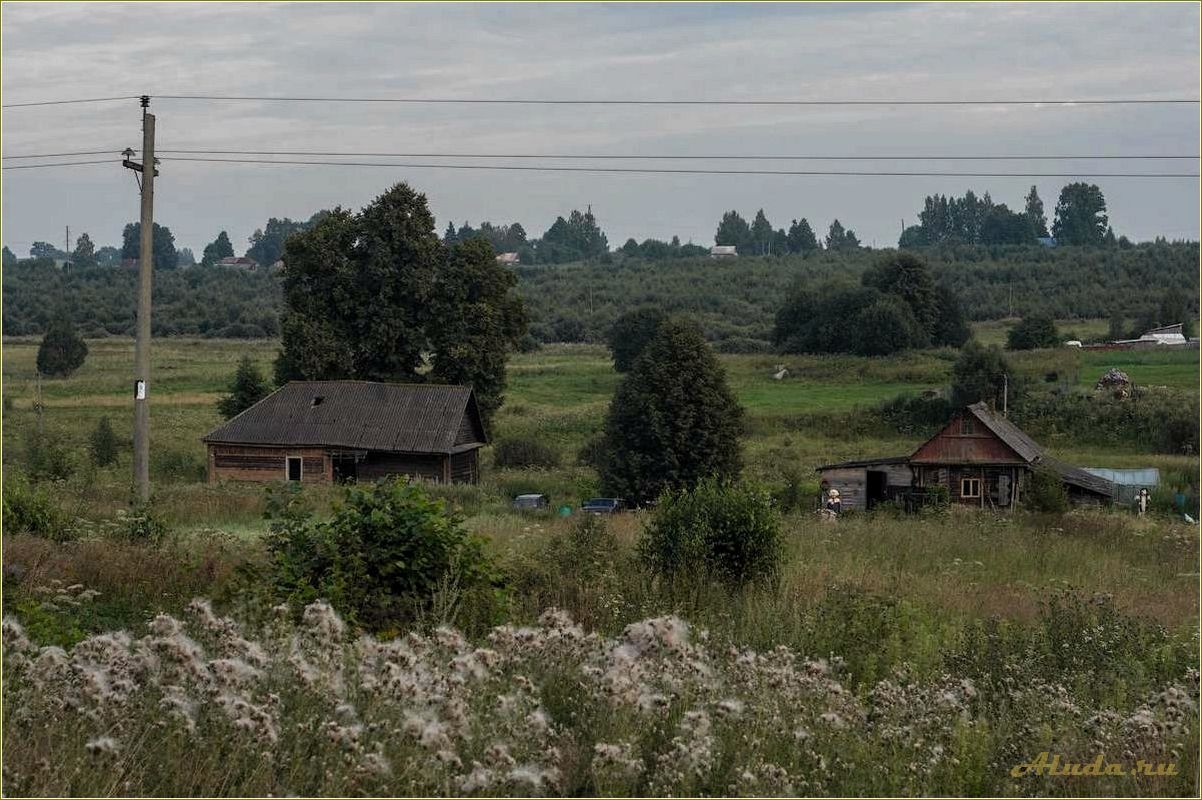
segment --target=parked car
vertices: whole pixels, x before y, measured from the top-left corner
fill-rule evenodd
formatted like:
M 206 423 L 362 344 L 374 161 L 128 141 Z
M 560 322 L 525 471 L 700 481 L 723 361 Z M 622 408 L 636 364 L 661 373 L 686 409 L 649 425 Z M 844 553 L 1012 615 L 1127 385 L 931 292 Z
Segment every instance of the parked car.
M 543 494 L 523 494 L 515 497 L 511 506 L 516 510 L 541 510 L 549 508 L 550 504 L 547 496 Z
M 603 514 L 613 514 L 625 509 L 625 502 L 620 498 L 592 498 L 583 502 L 581 506 L 582 511 L 598 515 Z

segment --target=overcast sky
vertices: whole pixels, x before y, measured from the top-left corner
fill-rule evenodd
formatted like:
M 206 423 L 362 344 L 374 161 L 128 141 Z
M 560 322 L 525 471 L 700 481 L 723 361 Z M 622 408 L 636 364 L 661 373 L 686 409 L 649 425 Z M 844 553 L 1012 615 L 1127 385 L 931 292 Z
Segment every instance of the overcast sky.
M 183 4 L 3 3 L 2 86 L 4 103 L 131 94 L 303 95 L 385 97 L 660 99 L 905 99 L 1198 98 L 1198 4 L 599 5 Z M 403 152 L 828 155 L 1198 154 L 1198 106 L 884 107 L 676 107 L 234 103 L 155 99 L 159 148 Z M 304 218 L 322 207 L 360 207 L 396 181 L 405 180 L 426 194 L 439 224 L 519 221 L 536 237 L 559 215 L 590 204 L 615 248 L 627 238 L 672 237 L 709 244 L 722 211 L 736 207 L 749 219 L 761 206 L 777 228 L 804 215 L 821 234 L 836 217 L 869 244 L 894 245 L 903 219 L 912 224 L 926 194 L 977 191 L 1016 208 L 1031 183 L 1037 184 L 1050 218 L 1064 178 L 611 175 L 164 162 L 156 188 L 156 219 L 196 254 L 224 228 L 241 255 L 249 235 L 270 216 Z M 62 244 L 65 226 L 90 233 L 96 244 L 119 244 L 121 227 L 139 216 L 133 175 L 114 165 L 3 172 L 3 239 L 21 256 L 36 239 Z M 3 155 L 141 147 L 137 101 L 114 103 L 6 109 L 3 113 Z M 1134 238 L 1199 238 L 1198 181 L 1099 178 L 1116 232 Z M 1198 162 L 883 162 L 755 162 L 745 166 L 770 169 L 849 168 L 1054 172 L 1198 171 Z M 707 165 L 735 169 L 739 161 Z

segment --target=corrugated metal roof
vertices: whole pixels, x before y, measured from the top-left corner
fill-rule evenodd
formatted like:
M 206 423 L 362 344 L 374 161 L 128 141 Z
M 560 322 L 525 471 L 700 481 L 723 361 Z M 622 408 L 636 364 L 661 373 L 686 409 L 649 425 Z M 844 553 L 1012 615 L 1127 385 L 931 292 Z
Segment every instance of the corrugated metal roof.
M 288 383 L 261 401 L 203 437 L 204 442 L 256 445 L 316 446 L 415 453 L 449 453 L 455 449 L 455 440 L 465 413 L 479 417 L 471 387 L 439 385 L 382 383 L 361 381 L 307 381 Z

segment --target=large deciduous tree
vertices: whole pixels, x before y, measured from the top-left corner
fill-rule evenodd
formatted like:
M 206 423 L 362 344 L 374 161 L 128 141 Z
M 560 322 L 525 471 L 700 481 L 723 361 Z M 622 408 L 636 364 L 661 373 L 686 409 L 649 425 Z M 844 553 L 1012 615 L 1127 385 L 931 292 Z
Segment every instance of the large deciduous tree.
M 903 252 L 898 252 L 872 266 L 863 273 L 861 280 L 863 285 L 874 288 L 887 295 L 898 297 L 909 306 L 928 340 L 933 336 L 939 317 L 939 304 L 933 280 L 925 263 L 914 255 Z
M 953 366 L 952 375 L 952 402 L 955 407 L 962 407 L 982 400 L 993 407 L 1001 409 L 1005 402 L 1003 394 L 1007 389 L 1007 375 L 1011 373 L 1010 366 L 997 346 L 984 347 L 973 338 L 965 344 Z M 1016 392 L 1010 391 L 1010 399 L 1014 398 Z
M 437 234 L 425 197 L 402 182 L 392 187 L 357 214 L 340 208 L 324 214 L 312 227 L 290 236 L 285 247 L 283 281 L 285 304 L 281 325 L 283 348 L 276 363 L 277 383 L 298 379 L 349 379 L 416 382 L 426 380 L 475 385 L 478 402 L 486 417 L 500 405 L 505 379 L 505 354 L 519 342 L 527 327 L 523 307 L 514 290 L 514 274 L 497 262 L 490 244 L 478 239 L 447 248 Z M 424 370 L 426 352 L 431 354 L 428 375 Z
M 1007 333 L 1007 350 L 1028 350 L 1054 347 L 1059 344 L 1059 333 L 1051 316 L 1044 314 L 1036 314 L 1025 317 Z
M 605 423 L 601 472 L 603 492 L 642 504 L 656 498 L 666 489 L 690 488 L 711 475 L 723 480 L 736 477 L 740 469 L 739 438 L 742 410 L 726 384 L 724 371 L 696 325 L 692 321 L 675 319 L 664 322 L 615 392 Z
M 1066 185 L 1062 190 L 1055 211 L 1052 233 L 1058 244 L 1101 246 L 1105 241 L 1108 224 L 1104 195 L 1097 185 L 1079 182 Z
M 152 231 L 152 261 L 154 269 L 173 269 L 177 266 L 178 258 L 173 235 L 168 227 L 154 223 Z M 126 224 L 123 233 L 123 240 L 121 256 L 124 259 L 140 259 L 140 222 Z
M 820 245 L 812 228 L 806 219 L 802 218 L 801 220 L 793 220 L 786 236 L 786 242 L 789 252 L 805 255 L 817 251 Z

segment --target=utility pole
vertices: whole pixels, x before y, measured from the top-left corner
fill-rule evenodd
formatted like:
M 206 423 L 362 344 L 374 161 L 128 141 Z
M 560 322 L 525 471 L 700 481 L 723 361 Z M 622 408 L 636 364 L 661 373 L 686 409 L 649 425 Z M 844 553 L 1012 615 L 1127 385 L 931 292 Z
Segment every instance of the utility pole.
M 64 252 L 67 257 L 66 262 L 69 263 L 71 255 L 70 240 L 70 232 L 69 225 L 67 225 L 65 231 L 65 245 Z
M 154 153 L 155 135 L 155 117 L 147 111 L 150 98 L 144 94 L 140 99 L 143 112 L 143 133 L 142 164 L 130 161 L 128 150 L 122 165 L 141 174 L 140 191 L 141 196 L 140 245 L 134 376 L 134 399 L 133 460 L 134 480 L 139 499 L 145 503 L 150 496 L 149 469 L 149 416 L 148 393 L 150 366 L 152 273 L 153 269 L 153 186 L 156 173 Z
M 1008 374 L 1004 372 L 1003 379 L 1004 377 L 1003 396 L 1003 417 L 1008 417 Z

